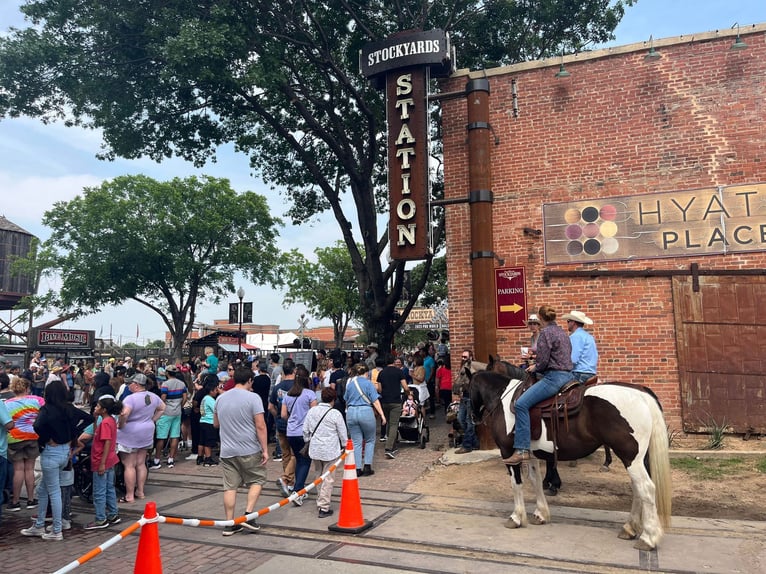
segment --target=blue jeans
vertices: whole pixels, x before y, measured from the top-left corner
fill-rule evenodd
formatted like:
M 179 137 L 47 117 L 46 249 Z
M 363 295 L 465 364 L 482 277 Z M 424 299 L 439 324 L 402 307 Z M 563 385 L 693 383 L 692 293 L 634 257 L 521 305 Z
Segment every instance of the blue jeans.
M 472 415 L 471 399 L 467 397 L 461 397 L 458 412 L 458 421 L 464 432 L 462 444 L 463 448 L 471 450 L 479 448 L 479 442 L 475 432 L 475 427 Z
M 40 456 L 40 461 L 42 472 L 42 478 L 37 488 L 37 498 L 39 499 L 38 516 L 34 526 L 42 529 L 45 525 L 45 519 L 50 501 L 53 520 L 52 532 L 57 533 L 62 531 L 62 501 L 60 483 L 60 474 L 67 465 L 69 460 L 70 447 L 68 443 L 63 445 L 46 445 Z
M 4 457 L 0 455 L 0 518 L 2 518 L 2 508 L 10 499 L 6 500 L 3 491 L 7 489 L 10 493 L 12 490 L 12 483 L 10 489 L 7 488 L 7 483 L 8 478 L 12 478 L 13 472 L 13 465 Z
M 366 406 L 350 406 L 347 412 L 347 423 L 350 437 L 353 443 L 355 464 L 357 469 L 362 469 L 363 465 L 372 465 L 374 455 L 376 436 L 376 421 L 373 408 Z
M 311 465 L 311 460 L 309 457 L 301 455 L 300 452 L 305 443 L 302 436 L 288 436 L 287 439 L 291 447 L 292 452 L 296 459 L 294 491 L 298 491 L 304 488 L 305 484 Z
M 552 370 L 546 372 L 543 377 L 522 394 L 515 404 L 516 415 L 514 448 L 521 450 L 529 450 L 531 441 L 530 434 L 530 426 L 529 409 L 539 402 L 554 395 L 568 382 L 572 379 L 571 371 L 558 371 Z
M 97 471 L 93 471 L 93 501 L 95 509 L 95 521 L 102 522 L 109 516 L 113 516 L 118 513 L 117 500 L 115 486 L 115 474 L 114 467 L 106 469 L 103 475 L 99 475 Z
M 590 373 L 576 372 L 573 371 L 571 374 L 574 379 L 579 381 L 580 383 L 584 383 L 595 375 Z

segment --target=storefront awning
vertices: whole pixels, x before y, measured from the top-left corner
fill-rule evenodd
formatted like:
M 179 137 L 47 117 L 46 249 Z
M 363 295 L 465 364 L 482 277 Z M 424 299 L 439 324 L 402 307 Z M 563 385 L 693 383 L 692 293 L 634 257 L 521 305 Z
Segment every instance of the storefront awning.
M 227 352 L 235 352 L 233 353 L 239 352 L 240 348 L 239 345 L 235 344 L 223 343 L 219 343 L 220 348 Z M 246 343 L 241 343 L 241 350 L 244 351 L 257 350 L 257 347 L 250 345 Z

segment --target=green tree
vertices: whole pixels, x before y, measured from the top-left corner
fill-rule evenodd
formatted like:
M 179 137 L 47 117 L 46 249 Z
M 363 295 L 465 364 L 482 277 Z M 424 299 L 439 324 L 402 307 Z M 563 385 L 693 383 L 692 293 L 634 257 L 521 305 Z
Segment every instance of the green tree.
M 273 253 L 279 221 L 271 216 L 265 198 L 252 192 L 239 194 L 230 187 L 228 180 L 209 177 L 178 179 L 162 183 L 141 175 L 119 177 L 92 188 L 68 202 L 58 202 L 44 215 L 43 223 L 52 229 L 51 237 L 42 244 L 37 264 L 49 275 L 59 277 L 62 283 L 55 306 L 81 314 L 98 311 L 104 306 L 134 300 L 160 315 L 171 334 L 175 352 L 178 356 L 195 320 L 199 300 L 217 302 L 234 291 L 233 273 L 242 271 L 256 284 L 274 282 L 273 270 L 257 264 Z
M 216 147 L 229 141 L 250 157 L 252 166 L 263 179 L 287 193 L 290 219 L 298 224 L 331 210 L 350 255 L 360 298 L 361 318 L 372 338 L 384 346 L 407 315 L 409 305 L 399 319 L 391 320 L 403 286 L 404 262 L 386 262 L 387 230 L 378 228 L 377 215 L 387 208 L 385 155 L 382 144 L 385 127 L 384 96 L 359 75 L 358 52 L 362 46 L 404 30 L 441 28 L 451 32 L 461 65 L 474 68 L 549 56 L 609 39 L 630 0 L 485 0 L 405 1 L 330 0 L 326 2 L 231 0 L 30 0 L 21 8 L 35 26 L 0 37 L 0 114 L 32 116 L 102 129 L 105 146 L 104 158 L 149 156 L 159 161 L 174 154 L 200 165 L 210 160 Z M 413 284 L 413 304 L 424 284 Z M 441 244 L 441 224 L 435 230 L 435 245 Z M 348 196 L 356 209 L 350 211 L 341 200 Z
M 424 307 L 433 307 L 447 300 L 447 289 L 446 256 L 440 256 L 433 259 L 429 272 L 424 264 L 420 264 L 414 267 L 411 271 L 411 282 L 419 284 L 424 282 L 424 286 L 418 299 L 417 306 Z
M 148 342 L 145 347 L 148 348 L 164 348 L 165 346 L 165 341 L 160 339 L 159 339 Z
M 333 325 L 334 339 L 337 348 L 341 347 L 349 322 L 359 315 L 359 297 L 356 278 L 348 251 L 344 243 L 339 241 L 334 246 L 314 249 L 317 262 L 309 262 L 298 250 L 293 250 L 286 255 L 281 266 L 282 276 L 287 288 L 284 304 L 303 303 L 311 315 L 317 318 L 331 319 Z

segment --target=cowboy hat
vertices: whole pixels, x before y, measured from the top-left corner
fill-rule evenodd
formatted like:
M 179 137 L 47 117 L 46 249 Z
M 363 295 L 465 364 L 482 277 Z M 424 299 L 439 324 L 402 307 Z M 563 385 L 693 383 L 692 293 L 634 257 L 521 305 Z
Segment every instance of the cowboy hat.
M 570 320 L 582 324 L 588 325 L 592 325 L 593 321 L 589 318 L 582 311 L 574 310 L 569 313 L 562 315 L 561 318 L 563 320 Z
M 526 322 L 527 324 L 532 323 L 534 323 L 541 324 L 540 320 L 537 314 L 533 313 L 531 314 L 530 314 Z

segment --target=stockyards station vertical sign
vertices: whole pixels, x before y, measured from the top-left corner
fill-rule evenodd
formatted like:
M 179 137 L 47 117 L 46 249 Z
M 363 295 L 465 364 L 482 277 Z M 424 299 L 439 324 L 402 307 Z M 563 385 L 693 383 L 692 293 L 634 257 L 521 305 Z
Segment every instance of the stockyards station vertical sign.
M 426 258 L 430 254 L 429 195 L 428 81 L 430 77 L 442 77 L 450 74 L 453 66 L 448 36 L 443 30 L 402 32 L 379 42 L 370 44 L 360 51 L 360 72 L 379 88 L 385 87 L 388 135 L 388 175 L 390 210 L 389 233 L 391 259 L 399 260 L 417 260 Z
M 525 280 L 524 267 L 495 268 L 496 309 L 497 319 L 497 325 L 498 329 L 525 327 L 527 314 Z
M 724 186 L 685 191 L 661 192 L 649 194 L 543 205 L 545 246 L 545 259 L 547 264 L 707 255 L 754 251 L 766 251 L 766 183 Z

